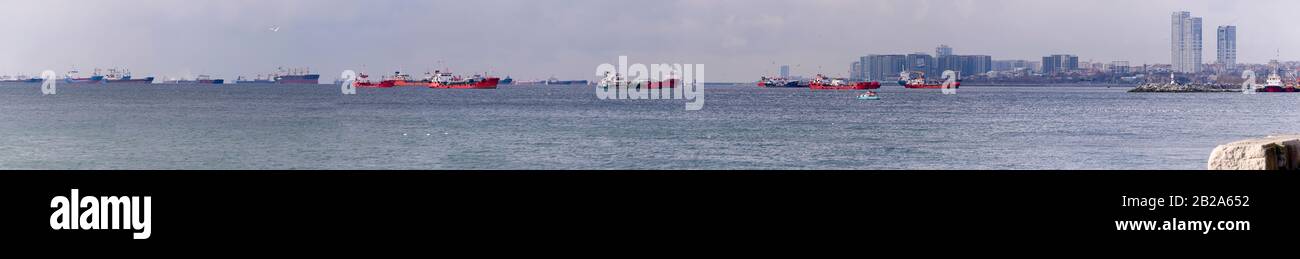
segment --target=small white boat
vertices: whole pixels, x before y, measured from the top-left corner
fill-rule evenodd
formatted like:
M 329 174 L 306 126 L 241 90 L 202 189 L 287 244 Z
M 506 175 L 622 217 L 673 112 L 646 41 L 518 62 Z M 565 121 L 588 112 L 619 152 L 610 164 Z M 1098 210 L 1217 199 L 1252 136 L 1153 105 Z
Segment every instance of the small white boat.
M 871 93 L 864 93 L 866 94 L 859 95 L 857 98 L 857 99 L 862 100 L 880 100 L 880 97 Z

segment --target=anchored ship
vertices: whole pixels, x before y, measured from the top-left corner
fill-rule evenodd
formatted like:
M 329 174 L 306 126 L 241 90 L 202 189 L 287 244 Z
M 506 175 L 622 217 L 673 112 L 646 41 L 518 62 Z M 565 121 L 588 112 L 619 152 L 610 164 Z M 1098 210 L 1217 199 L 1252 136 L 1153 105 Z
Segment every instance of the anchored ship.
M 256 78 L 251 79 L 241 76 L 237 77 L 236 82 L 238 84 L 271 84 L 275 83 L 274 77 L 268 75 L 264 77 L 263 75 L 259 74 Z
M 105 76 L 100 75 L 99 69 L 96 69 L 92 76 L 83 78 L 77 76 L 80 72 L 74 69 L 65 73 L 64 82 L 70 84 L 95 84 L 104 83 Z
M 236 84 L 319 84 L 320 75 L 310 73 L 308 68 L 296 69 L 289 69 L 279 68 L 277 73 L 263 75 L 259 74 L 256 78 L 251 79 L 241 76 L 236 79 Z
M 492 77 L 485 77 L 481 75 L 475 75 L 469 78 L 462 78 L 447 72 L 443 72 L 435 71 L 433 78 L 431 80 L 432 82 L 428 84 L 428 88 L 455 89 L 496 89 L 500 82 L 500 78 Z
M 382 80 L 379 82 L 374 82 L 369 79 L 369 75 L 361 72 L 358 76 L 359 80 L 355 81 L 353 84 L 354 87 L 359 88 L 389 88 L 394 87 L 393 81 L 387 80 Z
M 179 84 L 202 85 L 208 84 L 217 85 L 224 84 L 224 79 L 213 79 L 207 75 L 200 75 L 195 78 L 196 79 L 190 80 L 181 79 L 165 81 L 164 83 L 171 84 Z
M 311 74 L 308 68 L 304 68 L 300 69 L 292 69 L 288 70 L 280 69 L 280 71 L 274 79 L 274 83 L 279 84 L 319 84 L 320 74 Z
M 913 89 L 940 89 L 944 88 L 944 84 L 939 82 L 931 82 L 927 81 L 924 72 L 916 71 L 905 71 L 900 74 L 900 79 L 898 83 L 906 88 Z M 953 88 L 960 88 L 960 82 L 958 81 L 953 84 Z
M 117 69 L 109 69 L 108 74 L 104 76 L 103 81 L 104 83 L 113 84 L 152 84 L 155 78 L 153 77 L 137 78 L 133 78 L 131 73 L 129 70 Z
M 44 81 L 40 78 L 31 78 L 24 75 L 20 75 L 15 77 L 5 76 L 0 76 L 0 83 L 40 83 Z
M 549 85 L 585 85 L 589 84 L 589 80 L 560 80 L 554 77 L 551 77 L 543 83 Z
M 630 89 L 653 89 L 676 88 L 679 84 L 679 80 L 675 78 L 671 78 L 663 81 L 641 81 L 631 82 L 619 74 L 607 74 L 597 83 L 597 87 L 604 88 L 612 86 L 617 87 L 626 85 Z
M 785 78 L 775 77 L 763 77 L 757 82 L 757 86 L 761 87 L 774 88 L 786 88 L 807 87 L 807 85 L 801 85 L 798 80 L 790 80 Z
M 831 78 L 819 74 L 814 79 L 809 82 L 809 87 L 813 90 L 858 90 L 879 89 L 881 85 L 879 82 L 849 82 L 848 80 Z

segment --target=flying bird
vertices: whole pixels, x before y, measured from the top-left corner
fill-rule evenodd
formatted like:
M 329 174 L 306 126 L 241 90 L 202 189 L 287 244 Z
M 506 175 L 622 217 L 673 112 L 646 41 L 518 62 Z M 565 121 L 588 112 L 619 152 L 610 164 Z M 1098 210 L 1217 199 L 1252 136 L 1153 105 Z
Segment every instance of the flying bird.
M 274 26 L 267 29 L 273 32 L 277 32 L 281 29 L 280 28 L 279 26 Z

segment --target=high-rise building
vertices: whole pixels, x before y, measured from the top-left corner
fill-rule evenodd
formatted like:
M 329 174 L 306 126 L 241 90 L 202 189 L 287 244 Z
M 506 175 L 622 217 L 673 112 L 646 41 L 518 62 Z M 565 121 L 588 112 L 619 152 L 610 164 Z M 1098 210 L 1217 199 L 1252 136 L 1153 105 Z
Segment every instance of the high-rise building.
M 1069 55 L 1059 54 L 1057 55 L 1045 56 L 1043 58 L 1041 71 L 1045 74 L 1049 75 L 1061 73 L 1066 73 L 1080 69 L 1079 68 L 1079 61 L 1077 56 Z
M 1202 19 L 1199 17 L 1192 17 L 1189 11 L 1173 12 L 1171 27 L 1171 62 L 1174 72 L 1191 73 L 1199 72 L 1201 70 L 1203 46 L 1202 29 Z
M 1235 69 L 1237 54 L 1236 26 L 1219 26 L 1217 30 L 1217 63 L 1223 68 L 1229 70 Z
M 958 72 L 964 77 L 977 75 L 992 71 L 992 60 L 991 56 L 983 55 L 948 55 L 935 58 L 935 66 L 930 73 L 941 73 L 947 70 Z
M 960 57 L 961 64 L 960 71 L 962 76 L 965 77 L 975 76 L 980 74 L 984 74 L 992 70 L 992 57 L 987 55 L 961 55 Z
M 908 71 L 920 72 L 932 75 L 940 73 L 935 71 L 938 67 L 936 64 L 936 59 L 931 55 L 923 53 L 916 53 L 914 54 L 910 54 L 906 56 L 906 65 L 905 69 Z
M 947 45 L 945 44 L 946 45 L 941 45 L 936 48 L 936 57 L 939 57 L 953 55 L 953 49 Z
M 784 65 L 780 66 L 780 71 L 779 73 L 781 78 L 790 78 L 791 71 L 790 70 L 790 66 L 788 65 Z
M 859 80 L 865 80 L 865 79 L 862 67 L 862 61 L 856 61 L 851 64 L 849 72 L 850 80 L 858 81 Z
M 898 79 L 899 75 L 907 66 L 907 56 L 903 55 L 871 55 L 860 58 L 860 63 L 862 67 L 862 80 L 890 81 Z

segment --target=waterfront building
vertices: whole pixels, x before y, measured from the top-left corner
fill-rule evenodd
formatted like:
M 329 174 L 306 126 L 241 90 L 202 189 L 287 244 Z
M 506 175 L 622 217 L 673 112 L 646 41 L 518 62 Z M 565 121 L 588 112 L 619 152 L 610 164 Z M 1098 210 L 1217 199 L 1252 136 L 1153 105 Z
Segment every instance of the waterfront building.
M 1051 75 L 1062 73 L 1067 73 L 1075 71 L 1079 69 L 1079 61 L 1077 56 L 1072 55 L 1058 54 L 1059 55 L 1044 56 L 1042 62 L 1042 74 Z
M 781 78 L 790 78 L 791 71 L 790 70 L 790 66 L 788 65 L 781 65 L 779 69 L 779 74 Z
M 1112 74 L 1126 74 L 1130 73 L 1130 66 L 1128 61 L 1114 61 L 1109 64 L 1107 71 Z
M 1174 12 L 1171 17 L 1171 60 L 1172 68 L 1175 72 L 1188 73 L 1195 73 L 1201 71 L 1203 47 L 1202 28 L 1202 18 L 1198 17 L 1192 17 L 1190 12 L 1183 11 L 1181 12 Z

